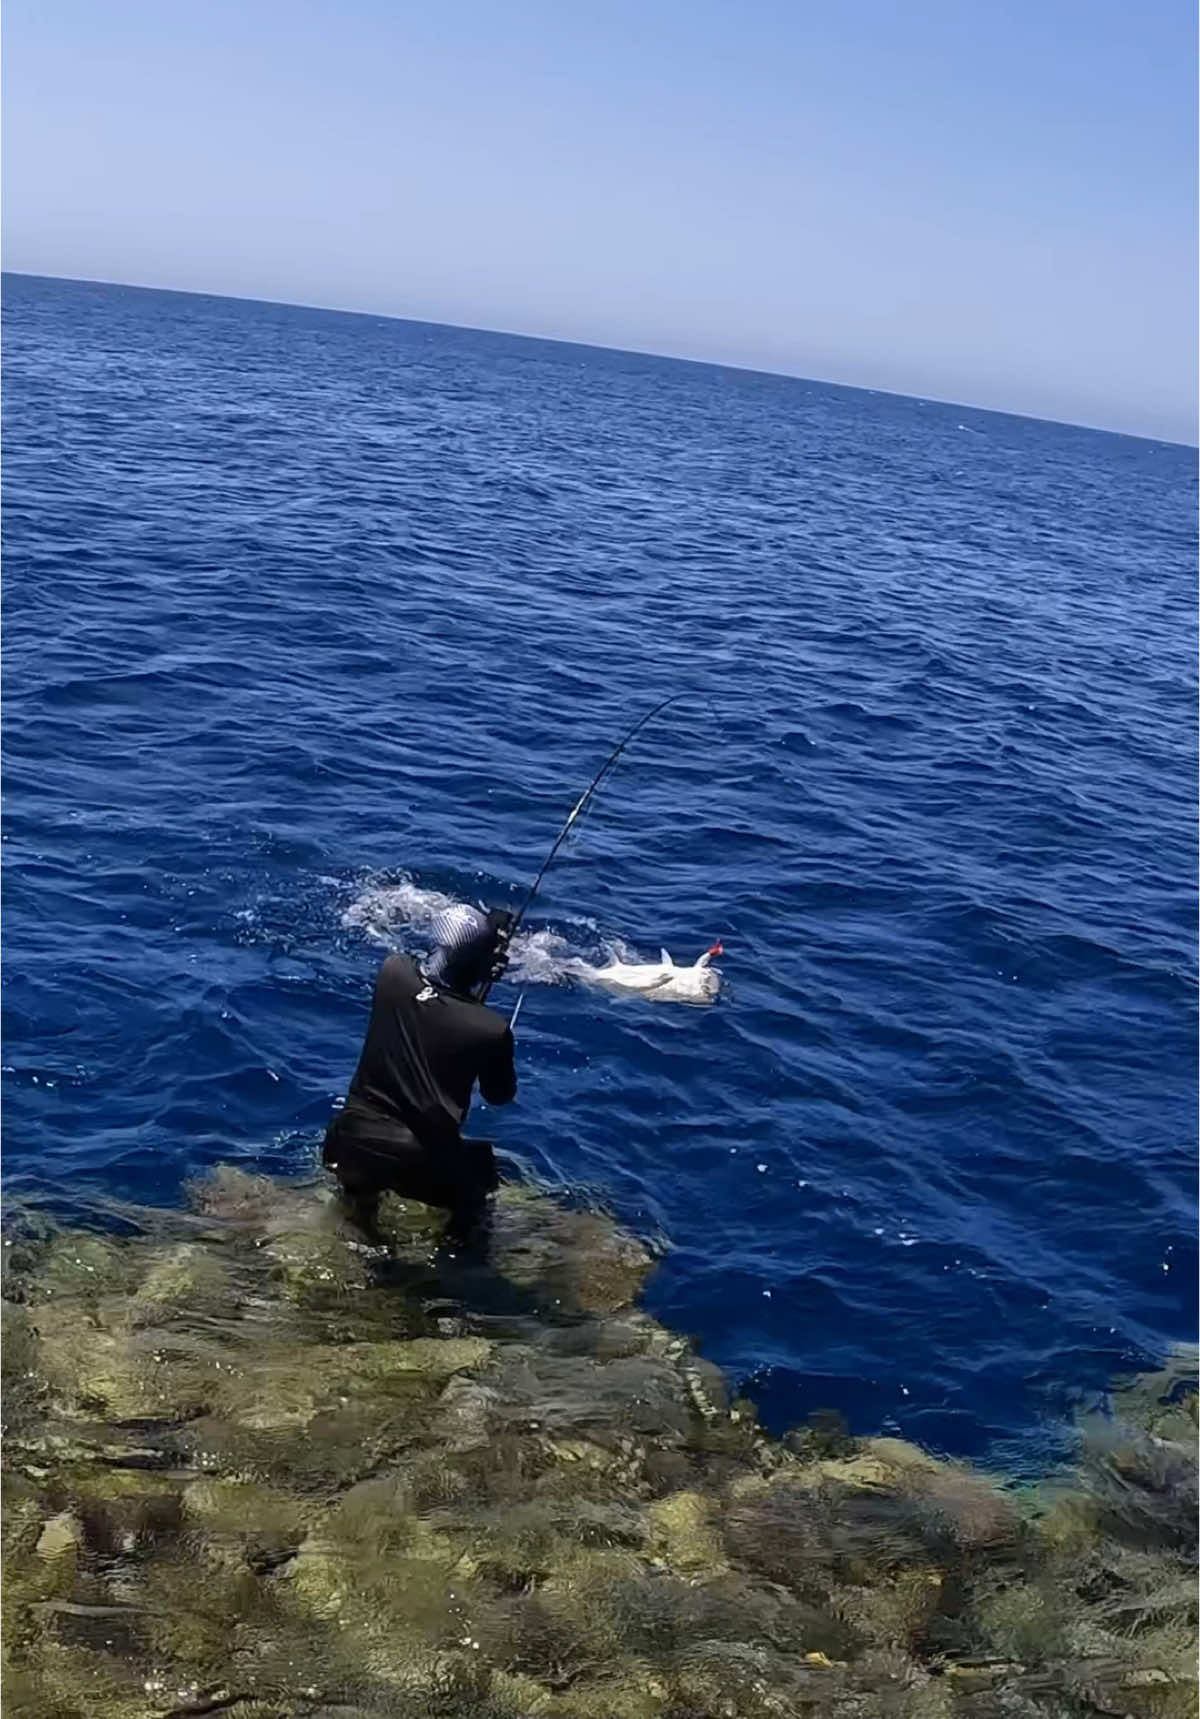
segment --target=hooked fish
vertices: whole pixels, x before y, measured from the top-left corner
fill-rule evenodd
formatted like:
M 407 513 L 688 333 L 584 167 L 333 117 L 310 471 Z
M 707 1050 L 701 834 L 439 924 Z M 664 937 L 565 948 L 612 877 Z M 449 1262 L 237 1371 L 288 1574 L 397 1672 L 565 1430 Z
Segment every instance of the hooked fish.
M 627 963 L 615 957 L 604 967 L 592 967 L 580 962 L 574 970 L 588 983 L 617 992 L 643 995 L 649 1000 L 703 1005 L 714 1002 L 720 989 L 721 977 L 719 970 L 711 966 L 712 959 L 724 952 L 721 942 L 715 942 L 690 966 L 677 966 L 669 952 L 663 949 L 659 963 Z

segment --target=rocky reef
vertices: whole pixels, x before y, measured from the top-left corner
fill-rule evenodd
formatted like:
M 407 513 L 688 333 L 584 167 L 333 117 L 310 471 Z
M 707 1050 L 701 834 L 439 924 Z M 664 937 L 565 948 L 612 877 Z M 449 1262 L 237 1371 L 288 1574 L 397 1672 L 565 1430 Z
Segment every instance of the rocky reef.
M 19 1213 L 5 1242 L 3 1691 L 8 1719 L 152 1719 L 224 1712 L 238 1719 L 817 1719 L 1080 1719 L 1094 1714 L 1169 1719 L 1196 1713 L 1196 1403 L 1194 1354 L 1114 1394 L 1112 1413 L 1081 1431 L 1077 1466 L 1037 1487 L 1020 1487 L 889 1438 L 853 1439 L 831 1419 L 772 1440 L 690 1347 L 636 1305 L 651 1255 L 604 1216 L 567 1210 L 532 1189 L 504 1188 L 486 1249 L 449 1247 L 433 1212 L 394 1200 L 385 1204 L 386 1248 L 365 1246 L 323 1184 L 281 1182 L 223 1167 L 192 1189 L 189 1211 L 111 1213 L 107 1224 L 71 1228 Z

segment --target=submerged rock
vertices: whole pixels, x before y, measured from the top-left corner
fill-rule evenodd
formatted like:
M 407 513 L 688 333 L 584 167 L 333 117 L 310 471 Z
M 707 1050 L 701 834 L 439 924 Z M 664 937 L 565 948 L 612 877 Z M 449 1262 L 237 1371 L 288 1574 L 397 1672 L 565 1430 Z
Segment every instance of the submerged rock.
M 73 1557 L 82 1537 L 80 1525 L 70 1511 L 61 1511 L 46 1521 L 34 1548 L 37 1555 L 43 1558 L 54 1560 L 62 1557 L 68 1553 Z
M 34 1227 L 12 1251 L 5 1311 L 4 1692 L 13 1715 L 136 1719 L 217 1712 L 253 1719 L 788 1719 L 1081 1719 L 1098 1714 L 1170 1719 L 1195 1713 L 1195 1357 L 1183 1354 L 1115 1394 L 1111 1418 L 1085 1429 L 1077 1469 L 1023 1492 L 897 1439 L 856 1439 L 827 1419 L 781 1442 L 765 1437 L 744 1405 L 730 1405 L 717 1372 L 635 1305 L 652 1255 L 601 1214 L 567 1211 L 530 1189 L 503 1189 L 487 1251 L 448 1247 L 442 1217 L 406 1201 L 384 1201 L 385 1250 L 356 1235 L 325 1185 L 281 1182 L 222 1167 L 191 1190 L 192 1214 L 143 1214 L 124 1237 Z
M 568 1211 L 518 1185 L 508 1184 L 497 1199 L 490 1255 L 497 1275 L 533 1293 L 542 1312 L 559 1315 L 615 1313 L 634 1302 L 652 1268 L 654 1259 L 644 1245 L 600 1214 Z

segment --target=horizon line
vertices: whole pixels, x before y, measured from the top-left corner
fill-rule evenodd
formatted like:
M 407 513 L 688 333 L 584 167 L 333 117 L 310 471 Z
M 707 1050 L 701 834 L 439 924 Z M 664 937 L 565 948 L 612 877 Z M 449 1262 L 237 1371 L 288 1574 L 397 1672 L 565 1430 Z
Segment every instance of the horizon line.
M 763 369 L 759 366 L 658 351 L 650 348 L 615 346 L 599 342 L 490 327 L 477 324 L 448 322 L 394 313 L 284 299 L 267 298 L 181 287 L 168 287 L 85 276 L 43 274 L 37 271 L 3 268 L 0 276 L 162 293 L 286 309 L 296 309 L 394 322 L 566 346 L 620 355 L 649 358 L 827 387 L 870 395 L 926 403 L 1034 423 L 1039 423 L 1192 451 L 1200 451 L 1200 424 L 1197 429 L 1197 442 L 1177 440 L 1068 419 L 1051 418 L 962 401 L 935 394 L 909 394 L 896 390 L 803 375 L 794 371 Z

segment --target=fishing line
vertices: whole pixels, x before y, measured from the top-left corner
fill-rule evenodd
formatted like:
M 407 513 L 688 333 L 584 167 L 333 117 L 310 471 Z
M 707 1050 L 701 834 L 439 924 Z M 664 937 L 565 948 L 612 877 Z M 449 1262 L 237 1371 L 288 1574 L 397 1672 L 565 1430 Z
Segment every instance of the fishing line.
M 637 721 L 608 755 L 572 809 L 550 849 L 510 927 L 508 941 L 512 941 L 550 866 L 585 807 L 626 748 L 643 728 L 657 715 L 671 704 L 695 695 L 682 691 L 663 699 Z M 479 1001 L 485 1001 L 495 980 L 488 978 L 479 995 Z M 522 993 L 510 1021 L 510 1028 L 515 1023 L 523 998 Z

